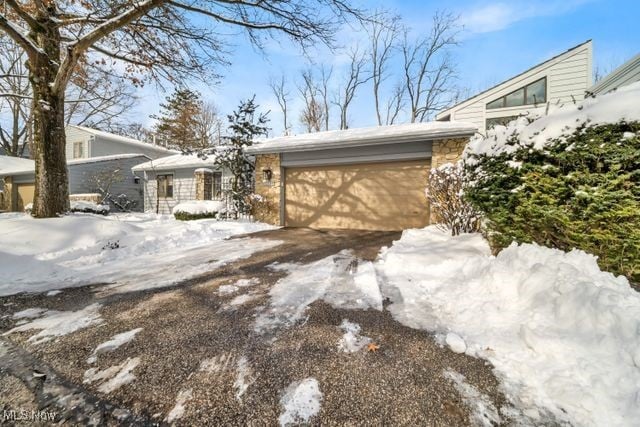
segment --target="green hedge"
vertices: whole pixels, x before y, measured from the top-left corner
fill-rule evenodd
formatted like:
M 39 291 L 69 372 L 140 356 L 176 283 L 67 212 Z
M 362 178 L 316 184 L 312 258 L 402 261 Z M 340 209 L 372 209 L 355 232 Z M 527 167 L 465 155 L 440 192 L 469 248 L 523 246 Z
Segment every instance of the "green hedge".
M 176 212 L 175 214 L 174 212 L 174 217 L 178 220 L 186 221 L 193 220 L 212 218 L 217 218 L 219 213 L 215 212 L 211 212 L 200 214 L 193 214 L 185 212 Z
M 497 157 L 478 156 L 476 165 L 466 167 L 467 180 L 472 183 L 466 190 L 466 198 L 486 216 L 486 232 L 495 251 L 513 242 L 532 242 L 565 250 L 577 248 L 598 256 L 601 269 L 627 276 L 636 286 L 640 283 L 640 122 L 620 123 L 612 125 L 581 127 L 565 140 L 552 140 L 544 151 L 522 148 L 509 155 L 503 154 Z M 508 161 L 523 162 L 520 168 L 509 167 Z

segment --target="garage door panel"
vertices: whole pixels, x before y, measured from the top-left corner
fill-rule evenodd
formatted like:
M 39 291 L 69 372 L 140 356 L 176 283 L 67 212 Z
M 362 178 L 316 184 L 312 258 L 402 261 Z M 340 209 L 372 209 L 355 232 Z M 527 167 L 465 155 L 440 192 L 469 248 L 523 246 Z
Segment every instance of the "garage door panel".
M 424 194 L 429 166 L 428 160 L 416 161 L 337 166 L 308 167 L 304 168 L 287 168 L 285 179 L 285 224 L 289 226 L 305 226 L 317 228 L 340 228 L 393 230 L 425 226 L 428 222 L 428 206 Z
M 35 188 L 34 184 L 17 184 L 18 200 L 18 211 L 23 211 L 25 206 L 33 202 L 34 196 Z

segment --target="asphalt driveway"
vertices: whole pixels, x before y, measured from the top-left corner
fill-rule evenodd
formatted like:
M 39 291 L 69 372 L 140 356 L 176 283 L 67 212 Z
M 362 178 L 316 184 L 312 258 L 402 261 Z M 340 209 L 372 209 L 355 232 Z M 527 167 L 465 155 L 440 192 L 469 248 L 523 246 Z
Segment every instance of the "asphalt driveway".
M 283 420 L 283 398 L 292 385 L 310 377 L 316 380 L 322 395 L 319 409 L 306 422 L 316 425 L 458 425 L 481 424 L 488 420 L 478 419 L 477 403 L 469 389 L 476 391 L 483 403 L 498 409 L 506 404 L 487 362 L 453 352 L 437 344 L 429 334 L 400 325 L 386 311 L 337 309 L 320 300 L 311 304 L 297 323 L 261 335 L 255 331 L 254 322 L 269 303 L 269 290 L 288 273 L 272 266 L 287 263 L 308 264 L 350 248 L 353 260 L 348 263 L 351 270 L 357 269 L 358 260 L 374 260 L 380 249 L 401 236 L 396 232 L 316 231 L 305 229 L 283 229 L 257 233 L 257 237 L 284 241 L 281 245 L 171 287 L 123 294 L 105 294 L 100 284 L 67 290 L 55 295 L 35 294 L 0 298 L 0 331 L 5 332 L 26 321 L 14 318 L 14 313 L 35 307 L 63 312 L 78 311 L 99 303 L 101 321 L 66 335 L 37 344 L 31 339 L 36 331 L 13 332 L 0 338 L 0 410 L 29 411 L 28 416 L 54 414 L 56 422 L 108 424 L 249 425 L 276 425 Z M 376 345 L 351 352 L 341 351 L 338 344 L 344 335 L 344 320 L 360 326 L 360 333 Z M 122 332 L 136 330 L 135 337 L 114 349 L 96 353 L 95 348 Z M 462 386 L 451 379 L 451 372 L 466 379 Z

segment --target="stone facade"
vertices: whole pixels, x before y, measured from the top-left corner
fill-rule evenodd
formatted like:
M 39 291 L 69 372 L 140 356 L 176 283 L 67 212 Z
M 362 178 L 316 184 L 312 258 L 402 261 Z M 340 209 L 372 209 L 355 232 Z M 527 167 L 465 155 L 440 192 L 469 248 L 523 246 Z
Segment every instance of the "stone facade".
M 449 139 L 434 141 L 432 147 L 432 155 L 431 168 L 437 168 L 447 163 L 453 163 L 460 159 L 464 149 L 470 138 L 458 138 L 456 139 Z
M 279 154 L 260 154 L 256 156 L 255 169 L 255 193 L 261 196 L 261 200 L 255 200 L 253 204 L 254 217 L 259 221 L 275 225 L 280 225 L 280 206 L 282 186 L 282 180 Z M 269 172 L 264 171 L 270 171 L 270 179 L 268 179 Z
M 0 200 L 0 210 L 13 211 L 17 211 L 17 186 L 13 185 L 13 178 L 9 176 L 4 178 L 4 183 L 3 194 Z
M 201 170 L 196 170 L 194 174 L 195 178 L 196 194 L 196 200 L 211 200 L 213 187 L 212 186 L 213 172 L 208 170 L 200 169 Z

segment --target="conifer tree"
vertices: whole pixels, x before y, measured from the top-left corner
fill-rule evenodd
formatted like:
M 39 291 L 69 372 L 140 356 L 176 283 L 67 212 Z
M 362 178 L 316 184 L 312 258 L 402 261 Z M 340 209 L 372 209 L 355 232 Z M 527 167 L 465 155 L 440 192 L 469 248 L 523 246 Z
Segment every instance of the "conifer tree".
M 199 93 L 188 89 L 176 89 L 173 94 L 167 97 L 165 103 L 160 104 L 161 110 L 158 116 L 152 114 L 151 118 L 156 119 L 158 122 L 155 128 L 157 136 L 164 145 L 169 147 L 178 149 L 184 152 L 191 152 L 195 150 L 206 148 L 206 143 L 198 134 L 198 117 L 202 110 L 203 104 Z
M 224 137 L 216 152 L 216 162 L 220 167 L 227 168 L 232 174 L 229 191 L 232 199 L 235 216 L 249 211 L 250 207 L 248 198 L 253 190 L 254 168 L 254 161 L 253 156 L 248 155 L 245 150 L 252 145 L 256 136 L 267 135 L 268 113 L 257 113 L 258 105 L 255 105 L 255 97 L 239 103 L 238 109 L 228 116 L 229 126 L 229 136 Z

